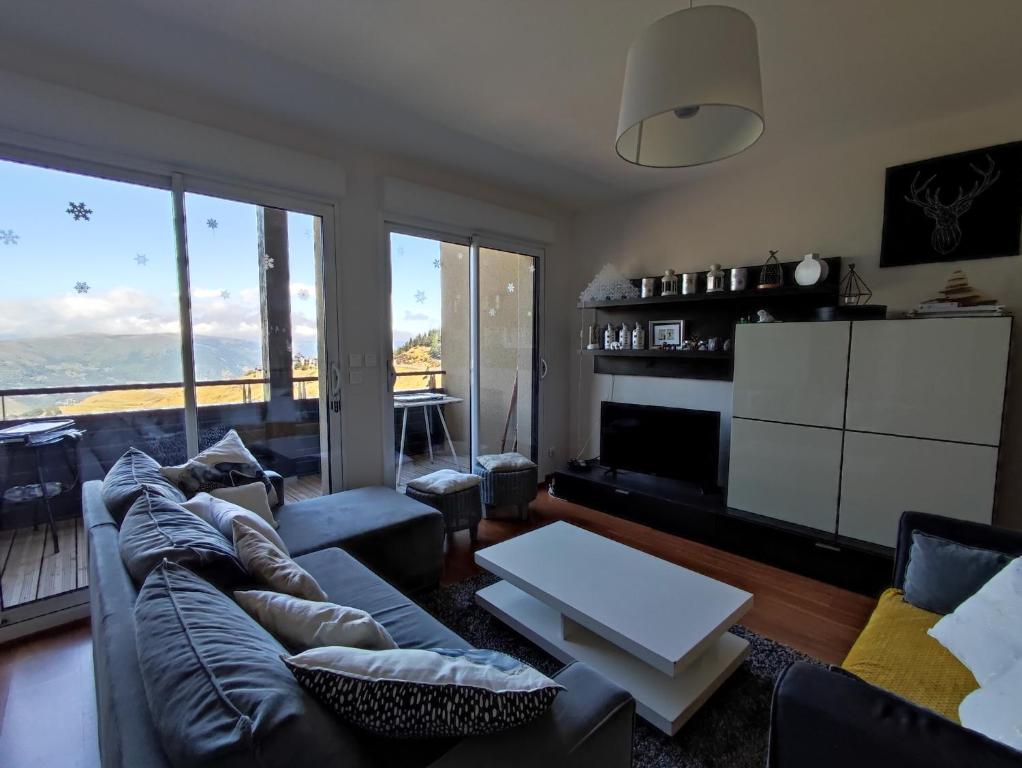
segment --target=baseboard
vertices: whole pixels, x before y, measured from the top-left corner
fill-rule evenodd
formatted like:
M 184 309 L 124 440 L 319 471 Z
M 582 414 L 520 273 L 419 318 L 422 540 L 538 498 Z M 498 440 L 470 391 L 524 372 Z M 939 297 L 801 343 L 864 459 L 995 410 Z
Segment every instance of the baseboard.
M 6 610 L 0 616 L 0 645 L 20 639 L 50 629 L 89 617 L 89 589 L 83 589 Z

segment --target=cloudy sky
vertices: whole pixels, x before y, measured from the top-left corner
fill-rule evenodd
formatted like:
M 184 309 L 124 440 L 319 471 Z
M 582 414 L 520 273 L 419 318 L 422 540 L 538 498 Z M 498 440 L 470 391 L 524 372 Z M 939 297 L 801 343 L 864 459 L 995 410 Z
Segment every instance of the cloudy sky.
M 441 272 L 439 265 L 441 254 L 439 241 L 395 233 L 390 236 L 391 265 L 393 345 L 395 349 L 413 336 L 441 326 Z
M 0 303 L 0 339 L 87 333 L 109 334 L 179 332 L 178 291 L 171 195 L 166 191 L 0 161 Z M 259 286 L 260 257 L 257 246 L 256 206 L 187 194 L 186 211 L 195 334 L 258 340 L 260 331 Z M 293 341 L 299 351 L 316 349 L 316 294 L 313 237 L 314 216 L 288 213 Z M 70 203 L 82 203 L 92 212 L 77 221 L 67 210 Z

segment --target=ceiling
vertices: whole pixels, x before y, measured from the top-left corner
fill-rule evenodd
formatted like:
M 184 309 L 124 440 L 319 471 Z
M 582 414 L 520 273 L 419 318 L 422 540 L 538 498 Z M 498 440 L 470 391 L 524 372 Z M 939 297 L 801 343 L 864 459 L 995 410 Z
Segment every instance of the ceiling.
M 644 26 L 684 5 L 680 0 L 194 0 L 6 0 L 0 7 L 0 67 L 217 124 L 234 121 L 232 128 L 258 135 L 270 124 L 307 132 L 321 146 L 338 139 L 417 159 L 582 207 L 693 180 L 715 168 L 658 170 L 631 167 L 616 156 L 613 147 L 625 55 L 630 41 Z M 754 162 L 756 156 L 854 132 L 875 131 L 1022 96 L 1021 2 L 1017 0 L 839 0 L 728 0 L 750 14 L 758 26 L 767 128 L 763 139 L 749 151 L 724 163 Z

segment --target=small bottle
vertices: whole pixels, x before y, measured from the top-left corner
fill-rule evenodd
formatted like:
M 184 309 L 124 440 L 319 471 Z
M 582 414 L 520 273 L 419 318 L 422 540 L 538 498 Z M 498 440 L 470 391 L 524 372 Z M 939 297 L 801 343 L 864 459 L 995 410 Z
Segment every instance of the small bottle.
M 616 340 L 616 334 L 612 325 L 608 323 L 603 333 L 603 349 L 613 349 L 613 344 Z
M 626 350 L 631 348 L 631 334 L 627 324 L 623 323 L 618 333 L 618 338 L 620 349 Z
M 645 332 L 640 322 L 636 321 L 635 327 L 631 332 L 631 344 L 633 349 L 640 350 L 646 349 Z

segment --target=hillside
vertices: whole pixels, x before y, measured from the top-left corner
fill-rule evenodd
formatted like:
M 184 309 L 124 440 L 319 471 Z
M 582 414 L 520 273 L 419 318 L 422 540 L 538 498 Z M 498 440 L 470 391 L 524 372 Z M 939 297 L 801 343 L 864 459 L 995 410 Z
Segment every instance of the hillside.
M 396 372 L 432 370 L 440 370 L 442 361 L 434 355 L 434 350 L 427 346 L 406 346 L 394 355 L 394 367 Z M 400 391 L 414 390 L 428 388 L 430 383 L 428 376 L 399 376 L 395 384 L 395 390 Z

